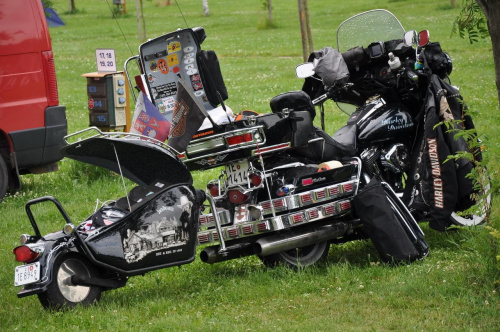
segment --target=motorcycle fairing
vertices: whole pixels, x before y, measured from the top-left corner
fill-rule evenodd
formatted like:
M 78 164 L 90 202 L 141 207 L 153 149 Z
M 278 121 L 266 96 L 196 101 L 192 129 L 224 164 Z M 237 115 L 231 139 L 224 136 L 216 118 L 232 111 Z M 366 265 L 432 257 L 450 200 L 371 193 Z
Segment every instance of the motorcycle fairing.
M 123 176 L 140 185 L 147 186 L 158 180 L 163 182 L 167 187 L 173 184 L 182 183 L 193 184 L 192 176 L 184 164 L 168 149 L 152 143 L 137 136 L 113 137 L 115 136 L 104 134 L 92 137 L 67 145 L 61 149 L 61 154 L 65 157 L 93 165 L 105 168 Z

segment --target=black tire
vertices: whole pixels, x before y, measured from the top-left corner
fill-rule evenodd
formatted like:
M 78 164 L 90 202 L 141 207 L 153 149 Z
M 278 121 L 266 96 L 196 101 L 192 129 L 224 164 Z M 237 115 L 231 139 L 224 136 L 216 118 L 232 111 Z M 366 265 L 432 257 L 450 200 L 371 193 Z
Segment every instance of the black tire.
M 87 286 L 75 285 L 71 283 L 71 276 L 76 274 L 90 278 L 94 278 L 99 276 L 95 267 L 90 264 L 88 260 L 80 256 L 71 254 L 58 258 L 53 267 L 53 274 L 52 279 L 46 291 L 38 295 L 40 301 L 44 308 L 49 309 L 60 309 L 66 307 L 73 307 L 77 305 L 87 306 L 97 302 L 101 298 L 102 288 L 95 286 Z
M 7 165 L 3 157 L 3 156 L 0 155 L 0 202 L 1 202 L 7 191 L 9 180 L 9 176 L 8 178 L 9 171 L 7 167 Z
M 259 256 L 262 262 L 268 267 L 272 268 L 281 265 L 297 270 L 297 269 L 307 267 L 313 265 L 318 262 L 325 260 L 329 251 L 329 242 L 325 241 L 316 244 L 294 249 L 287 251 L 266 256 Z

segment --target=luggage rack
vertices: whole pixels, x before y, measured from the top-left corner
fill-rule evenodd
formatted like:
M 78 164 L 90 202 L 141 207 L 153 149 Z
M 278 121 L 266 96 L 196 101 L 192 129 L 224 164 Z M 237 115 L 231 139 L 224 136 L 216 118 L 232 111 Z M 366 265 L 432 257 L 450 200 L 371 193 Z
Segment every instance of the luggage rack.
M 139 134 L 122 132 L 103 132 L 96 127 L 90 127 L 85 129 L 75 132 L 64 137 L 65 142 L 69 145 L 84 141 L 88 139 L 100 137 L 101 138 L 118 138 L 128 140 L 138 140 L 143 141 L 154 144 L 173 153 L 177 156 L 179 153 L 165 143 L 153 138 Z M 70 141 L 71 138 L 77 139 L 74 141 Z

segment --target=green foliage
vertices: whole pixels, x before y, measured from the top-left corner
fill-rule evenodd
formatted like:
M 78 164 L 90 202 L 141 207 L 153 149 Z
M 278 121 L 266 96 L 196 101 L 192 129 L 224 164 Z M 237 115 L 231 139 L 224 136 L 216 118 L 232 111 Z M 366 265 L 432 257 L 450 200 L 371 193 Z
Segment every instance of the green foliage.
M 489 34 L 487 26 L 487 22 L 483 12 L 482 12 L 481 8 L 475 0 L 463 0 L 462 10 L 453 23 L 452 34 L 457 34 L 462 38 L 468 37 L 470 43 L 478 42 L 480 38 L 483 39 L 488 38 Z

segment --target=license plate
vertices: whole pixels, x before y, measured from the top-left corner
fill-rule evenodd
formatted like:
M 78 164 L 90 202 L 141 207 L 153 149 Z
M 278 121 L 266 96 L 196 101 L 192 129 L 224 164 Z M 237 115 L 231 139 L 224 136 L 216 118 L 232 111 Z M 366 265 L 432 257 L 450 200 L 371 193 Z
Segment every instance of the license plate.
M 15 286 L 19 286 L 32 283 L 39 281 L 40 277 L 40 264 L 41 263 L 37 262 L 32 264 L 19 266 L 15 267 L 15 278 L 14 282 Z
M 226 164 L 226 168 L 227 182 L 228 186 L 245 185 L 247 184 L 247 177 L 249 166 L 248 160 L 240 160 L 240 161 L 227 165 Z

